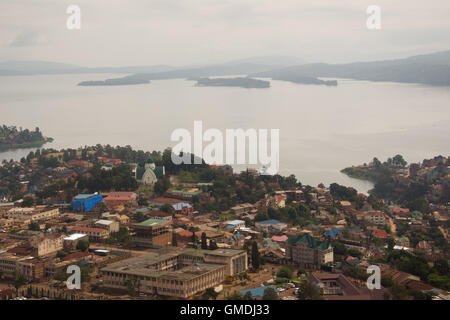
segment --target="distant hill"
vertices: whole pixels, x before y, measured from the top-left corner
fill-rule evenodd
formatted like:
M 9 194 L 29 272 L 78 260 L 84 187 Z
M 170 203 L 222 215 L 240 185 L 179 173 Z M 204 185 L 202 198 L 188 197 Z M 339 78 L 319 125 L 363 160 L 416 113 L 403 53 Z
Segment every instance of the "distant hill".
M 250 74 L 251 77 L 263 77 L 287 81 L 291 81 L 297 77 L 307 77 L 346 78 L 359 80 L 413 83 L 442 86 L 450 86 L 450 51 L 446 51 L 425 55 L 414 56 L 403 59 L 368 62 L 360 62 L 345 64 L 330 64 L 322 63 L 306 64 L 276 69 L 268 71 Z
M 0 63 L 0 76 L 25 75 L 52 74 L 60 74 L 99 73 L 123 73 L 127 74 L 141 72 L 166 72 L 175 68 L 166 65 L 144 66 L 105 67 L 100 67 L 90 68 L 69 64 L 41 61 L 7 61 Z
M 242 59 L 234 60 L 223 64 L 226 64 L 224 65 L 243 64 L 249 63 L 252 64 L 267 65 L 283 67 L 305 64 L 306 62 L 302 59 L 296 57 L 288 56 L 253 56 L 255 57 L 250 57 Z

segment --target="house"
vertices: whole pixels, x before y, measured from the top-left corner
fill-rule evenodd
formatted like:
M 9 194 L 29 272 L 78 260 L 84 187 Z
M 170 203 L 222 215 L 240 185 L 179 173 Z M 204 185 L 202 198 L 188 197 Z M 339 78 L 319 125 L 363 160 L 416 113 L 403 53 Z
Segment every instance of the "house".
M 275 233 L 280 232 L 281 232 L 286 229 L 287 229 L 287 224 L 275 219 L 269 219 L 271 220 L 267 220 L 256 222 L 255 223 L 255 228 L 260 231 L 271 232 Z
M 106 220 L 100 219 L 102 220 L 99 220 L 94 223 L 94 227 L 98 228 L 102 228 L 107 230 L 109 234 L 119 232 L 119 222 L 112 220 Z
M 69 252 L 76 249 L 78 242 L 82 240 L 89 240 L 89 236 L 87 234 L 75 233 L 67 237 L 64 237 L 63 240 L 63 249 L 68 252 Z
M 313 237 L 307 233 L 301 235 L 289 237 L 287 241 L 286 255 L 286 259 L 294 263 L 310 269 L 320 269 L 321 266 L 333 262 L 333 248 L 328 240 L 320 241 Z
M 230 229 L 240 229 L 245 227 L 245 221 L 241 220 L 232 220 L 234 221 L 229 221 L 225 223 L 228 229 L 228 226 L 230 226 Z
M 175 213 L 187 216 L 193 216 L 194 214 L 194 208 L 189 203 L 183 202 L 180 202 L 172 204 L 172 208 L 174 209 Z
M 106 239 L 107 238 L 109 233 L 106 229 L 100 228 L 96 228 L 80 226 L 69 226 L 67 229 L 71 232 L 76 233 L 85 234 L 89 236 L 89 241 L 98 241 L 102 239 Z
M 103 199 L 104 203 L 108 205 L 120 205 L 126 203 L 135 203 L 137 198 L 137 194 L 133 192 L 111 192 Z
M 388 235 L 386 231 L 384 230 L 376 229 L 372 231 L 374 237 L 378 239 L 385 240 L 389 239 L 388 238 Z

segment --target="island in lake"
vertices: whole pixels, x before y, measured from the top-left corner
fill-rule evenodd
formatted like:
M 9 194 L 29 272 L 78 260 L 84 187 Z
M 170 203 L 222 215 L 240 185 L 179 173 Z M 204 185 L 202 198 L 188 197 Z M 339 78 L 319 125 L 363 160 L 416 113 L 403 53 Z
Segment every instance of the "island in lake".
M 253 88 L 270 88 L 270 82 L 268 81 L 261 80 L 245 77 L 238 77 L 236 78 L 201 78 L 197 79 L 197 82 L 196 86 L 221 86 L 232 87 Z
M 0 150 L 19 148 L 38 147 L 48 142 L 52 142 L 54 138 L 44 137 L 37 126 L 34 131 L 27 129 L 18 128 L 15 126 L 10 126 L 2 125 L 0 128 Z
M 150 81 L 145 79 L 135 78 L 127 78 L 123 78 L 109 79 L 97 81 L 83 81 L 79 83 L 78 82 L 78 86 L 112 86 L 127 85 L 146 84 L 150 83 Z

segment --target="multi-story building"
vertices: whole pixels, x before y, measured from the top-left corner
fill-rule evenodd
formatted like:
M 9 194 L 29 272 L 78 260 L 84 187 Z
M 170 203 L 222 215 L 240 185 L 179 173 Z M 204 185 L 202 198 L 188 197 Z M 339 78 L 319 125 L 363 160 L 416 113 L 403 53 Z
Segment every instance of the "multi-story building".
M 100 270 L 103 277 L 103 286 L 121 289 L 126 289 L 127 280 L 139 280 L 139 292 L 184 298 L 188 298 L 202 291 L 215 286 L 224 281 L 227 276 L 236 274 L 247 270 L 247 254 L 245 250 L 224 249 L 206 250 L 171 248 L 167 248 L 114 263 Z
M 63 240 L 65 236 L 62 234 L 48 234 L 34 241 L 33 240 L 31 244 L 33 248 L 33 256 L 39 257 L 55 253 L 58 251 L 63 249 Z
M 102 219 L 95 222 L 94 225 L 95 228 L 102 228 L 108 230 L 108 232 L 109 234 L 118 232 L 120 227 L 119 222 L 112 220 L 104 220 Z
M 163 247 L 171 245 L 172 241 L 172 233 L 170 227 L 171 222 L 163 219 L 149 219 L 137 224 L 134 224 L 130 227 L 134 233 L 132 236 L 132 243 L 136 246 L 142 247 L 157 248 Z
M 296 237 L 289 237 L 287 241 L 286 255 L 286 259 L 292 263 L 311 269 L 320 269 L 321 266 L 333 262 L 333 248 L 328 240 L 320 241 L 316 239 L 308 234 L 304 234 Z
M 28 221 L 48 220 L 59 216 L 59 208 L 53 208 L 45 206 L 38 206 L 31 208 L 13 208 L 9 210 L 5 213 L 5 217 L 11 219 L 15 219 L 23 221 L 29 220 Z
M 107 229 L 100 228 L 96 228 L 80 226 L 69 226 L 67 229 L 71 232 L 76 233 L 89 235 L 89 241 L 98 241 L 102 239 L 104 239 L 108 237 L 109 233 Z

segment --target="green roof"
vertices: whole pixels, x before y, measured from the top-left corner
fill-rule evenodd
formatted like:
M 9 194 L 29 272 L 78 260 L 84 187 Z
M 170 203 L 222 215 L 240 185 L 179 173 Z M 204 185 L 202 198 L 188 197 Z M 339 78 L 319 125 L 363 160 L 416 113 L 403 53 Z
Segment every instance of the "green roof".
M 307 246 L 314 249 L 316 248 L 320 248 L 321 250 L 325 250 L 329 248 L 330 244 L 328 240 L 320 241 L 306 233 L 306 234 L 301 235 L 296 237 L 295 236 L 291 237 L 289 237 L 287 241 L 289 245 L 293 246 L 297 245 L 298 242 L 302 243 Z
M 139 165 L 136 169 L 136 178 L 137 180 L 141 180 L 145 172 L 145 168 L 140 166 Z
M 149 219 L 135 225 L 138 226 L 145 226 L 143 227 L 157 226 L 168 221 L 164 220 L 165 219 Z

